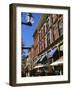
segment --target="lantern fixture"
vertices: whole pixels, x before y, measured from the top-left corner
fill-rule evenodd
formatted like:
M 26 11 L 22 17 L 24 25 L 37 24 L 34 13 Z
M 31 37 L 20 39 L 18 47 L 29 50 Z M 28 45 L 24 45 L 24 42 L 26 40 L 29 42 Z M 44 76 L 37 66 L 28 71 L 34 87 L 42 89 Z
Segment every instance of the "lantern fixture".
M 32 13 L 28 13 L 26 17 L 26 22 L 22 22 L 22 24 L 30 26 L 32 26 L 32 25 L 34 22 L 33 18 Z

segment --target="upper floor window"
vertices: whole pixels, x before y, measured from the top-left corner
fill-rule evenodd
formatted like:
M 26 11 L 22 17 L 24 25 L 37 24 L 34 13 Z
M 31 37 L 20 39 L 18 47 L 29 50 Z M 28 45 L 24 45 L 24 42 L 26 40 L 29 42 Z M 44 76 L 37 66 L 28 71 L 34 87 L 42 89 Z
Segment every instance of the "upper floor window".
M 63 34 L 63 20 L 62 15 L 59 20 L 59 33 L 61 37 Z
M 51 26 L 51 16 L 48 16 L 47 22 L 48 28 Z
M 41 41 L 41 29 L 39 32 L 39 38 Z
M 46 20 L 45 27 L 45 35 L 47 33 L 48 29 L 47 21 Z
M 57 29 L 57 24 L 56 22 L 53 26 L 53 40 L 56 40 L 56 35 L 57 31 L 58 27 Z
M 46 26 L 45 33 L 49 30 L 49 25 L 47 20 L 46 22 Z
M 48 44 L 50 44 L 50 32 L 49 30 L 47 36 L 48 40 Z
M 46 49 L 47 47 L 47 35 L 45 35 L 45 42 L 44 43 Z
M 40 34 L 38 32 L 38 44 L 40 40 Z
M 55 14 L 52 15 L 53 20 L 53 24 L 56 20 L 57 18 L 57 15 Z
M 42 29 L 42 39 L 44 37 L 45 33 L 45 24 Z

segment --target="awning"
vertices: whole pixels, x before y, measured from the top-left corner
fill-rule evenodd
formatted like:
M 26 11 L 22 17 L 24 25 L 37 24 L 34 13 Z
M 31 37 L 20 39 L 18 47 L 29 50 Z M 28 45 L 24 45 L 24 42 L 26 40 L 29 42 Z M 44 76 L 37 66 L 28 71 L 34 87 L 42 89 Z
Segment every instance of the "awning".
M 49 60 L 52 56 L 53 58 L 54 53 L 59 49 L 55 48 L 51 50 L 48 54 L 48 58 Z
M 47 56 L 45 55 L 43 55 L 39 61 L 39 63 L 44 64 L 47 62 Z
M 41 64 L 39 64 L 35 66 L 34 69 L 45 67 L 45 65 Z
M 43 59 L 47 56 L 45 55 L 43 55 L 41 59 L 39 60 L 40 62 L 44 60 Z
M 39 61 L 41 57 L 38 57 L 35 63 L 35 64 Z
M 61 56 L 61 58 L 49 65 L 54 66 L 55 66 L 63 64 L 63 58 Z

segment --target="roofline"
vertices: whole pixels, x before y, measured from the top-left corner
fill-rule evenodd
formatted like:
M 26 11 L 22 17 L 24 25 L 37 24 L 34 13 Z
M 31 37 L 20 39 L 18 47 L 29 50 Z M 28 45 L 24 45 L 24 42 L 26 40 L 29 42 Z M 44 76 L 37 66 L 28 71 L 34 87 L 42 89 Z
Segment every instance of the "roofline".
M 49 14 L 43 14 L 41 17 L 40 22 L 39 20 L 38 25 L 33 35 L 33 38 L 34 36 L 38 29 L 39 30 L 40 29 L 46 20 L 48 15 Z

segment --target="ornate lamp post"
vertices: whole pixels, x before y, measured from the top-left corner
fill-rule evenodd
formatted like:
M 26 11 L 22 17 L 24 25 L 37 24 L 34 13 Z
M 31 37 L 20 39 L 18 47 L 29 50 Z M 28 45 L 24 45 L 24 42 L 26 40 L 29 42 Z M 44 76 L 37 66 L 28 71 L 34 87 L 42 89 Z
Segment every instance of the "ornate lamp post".
M 30 26 L 32 26 L 32 25 L 34 22 L 33 18 L 32 13 L 28 13 L 26 17 L 27 21 L 26 22 L 22 22 L 22 24 Z
M 27 13 L 26 18 L 26 22 L 22 22 L 23 25 L 32 26 L 33 22 L 34 24 L 34 20 L 32 14 L 33 13 Z M 30 49 L 32 48 L 30 47 L 26 47 L 22 46 L 22 50 L 25 49 L 31 50 Z M 22 13 L 22 15 L 23 15 L 23 14 Z M 24 15 L 24 17 L 25 17 L 25 16 Z

